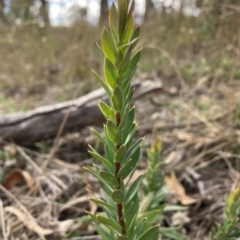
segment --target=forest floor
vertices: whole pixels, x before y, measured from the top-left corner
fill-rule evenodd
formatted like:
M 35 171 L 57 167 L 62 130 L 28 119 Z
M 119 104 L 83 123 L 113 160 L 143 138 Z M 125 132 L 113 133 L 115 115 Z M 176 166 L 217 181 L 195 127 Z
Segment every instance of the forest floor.
M 194 240 L 204 240 L 217 223 L 221 222 L 224 205 L 224 197 L 239 180 L 240 162 L 240 83 L 240 56 L 239 39 L 230 37 L 231 31 L 239 31 L 239 27 L 230 31 L 226 24 L 220 24 L 215 32 L 205 29 L 206 25 L 199 20 L 180 19 L 175 15 L 162 20 L 162 27 L 156 27 L 157 22 L 151 22 L 143 26 L 143 36 L 140 44 L 144 46 L 142 59 L 134 81 L 154 81 L 162 84 L 164 90 L 160 93 L 147 95 L 135 101 L 136 109 L 136 119 L 138 123 L 137 136 L 145 136 L 138 172 L 144 172 L 147 167 L 147 150 L 151 145 L 153 131 L 162 142 L 161 158 L 163 162 L 162 171 L 168 178 L 167 185 L 169 189 L 164 203 L 186 206 L 185 210 L 166 213 L 163 226 L 174 226 L 183 225 L 180 231 Z M 95 179 L 83 172 L 82 167 L 91 165 L 94 161 L 88 153 L 88 144 L 93 145 L 101 150 L 101 146 L 95 140 L 90 127 L 77 132 L 67 134 L 58 138 L 21 144 L 0 139 L 0 215 L 0 222 L 4 227 L 0 235 L 4 240 L 69 239 L 97 239 L 96 232 L 85 212 L 87 210 L 92 212 L 101 211 L 94 203 L 89 202 L 87 188 L 98 195 L 99 184 Z M 101 30 L 81 23 L 68 29 L 42 29 L 35 26 L 15 26 L 10 29 L 4 27 L 0 28 L 0 33 L 3 37 L 0 41 L 1 54 L 0 59 L 0 114 L 24 111 L 40 106 L 68 100 L 81 96 L 99 87 L 90 72 L 91 67 L 101 73 L 102 62 L 94 41 L 99 41 Z M 177 21 L 178 27 L 170 29 L 171 20 Z M 151 27 L 156 30 L 148 31 Z

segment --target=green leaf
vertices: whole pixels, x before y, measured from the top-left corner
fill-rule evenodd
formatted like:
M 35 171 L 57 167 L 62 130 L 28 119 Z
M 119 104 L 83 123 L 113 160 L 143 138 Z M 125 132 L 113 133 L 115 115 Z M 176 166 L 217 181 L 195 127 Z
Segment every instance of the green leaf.
M 102 216 L 98 215 L 96 215 L 97 220 L 106 226 L 110 227 L 111 230 L 112 227 L 119 230 L 121 229 L 121 226 L 117 223 Z
M 101 181 L 101 180 L 97 173 L 96 173 L 90 169 L 86 167 L 83 167 L 83 169 L 84 171 L 89 173 L 96 177 L 97 179 Z
M 131 38 L 131 41 L 135 39 L 139 39 L 141 34 L 141 29 L 139 25 L 134 31 Z M 138 41 L 135 41 L 132 45 L 132 49 L 134 49 L 134 48 L 137 44 Z
M 133 16 L 131 16 L 128 21 L 127 26 L 124 32 L 123 37 L 123 44 L 124 44 L 128 43 L 131 38 L 133 31 L 134 27 L 134 23 Z
M 123 116 L 120 123 L 118 127 L 120 128 L 118 129 L 123 129 L 125 125 L 128 118 L 128 116 L 129 110 L 126 110 L 123 114 Z
M 134 166 L 132 162 L 132 159 L 129 159 L 121 168 L 117 175 L 119 178 L 125 179 L 128 175 L 134 168 Z
M 134 204 L 133 208 L 130 210 L 128 216 L 125 217 L 126 221 L 126 223 L 128 235 L 130 239 L 133 239 L 135 225 L 135 221 L 138 213 L 139 205 L 139 198 L 137 193 L 136 193 L 132 200 L 132 201 Z
M 106 126 L 105 124 L 104 126 L 104 132 L 106 139 L 107 145 L 105 145 L 109 148 L 109 152 L 111 157 L 111 161 L 112 163 L 114 162 L 115 146 L 114 142 L 112 142 L 112 139 L 111 141 L 107 133 Z M 110 159 L 108 158 L 107 158 L 108 160 Z
M 99 107 L 101 111 L 104 115 L 106 118 L 106 119 L 110 119 L 115 120 L 115 115 L 113 109 L 108 105 L 104 102 L 100 100 L 99 103 Z
M 123 159 L 125 155 L 126 151 L 126 145 L 122 145 L 117 151 L 115 154 L 114 161 L 117 162 L 122 162 Z
M 127 16 L 128 10 L 128 1 L 124 0 L 118 0 L 118 4 L 119 18 L 119 33 L 120 39 L 121 39 L 125 29 L 126 25 Z
M 126 81 L 122 83 L 122 87 L 121 88 L 123 93 L 124 99 L 126 99 L 128 95 L 129 95 L 131 83 L 130 81 Z M 132 91 L 134 91 L 134 89 L 131 90 Z M 130 106 L 126 106 L 124 107 L 128 107 Z
M 159 227 L 159 229 L 158 229 L 160 234 L 162 234 L 162 235 L 171 239 L 178 240 L 186 240 L 187 238 L 188 237 L 184 235 L 176 232 L 177 231 L 173 228 L 169 228 Z
M 132 1 L 132 2 L 129 9 L 128 14 L 128 19 L 131 17 L 134 11 L 135 7 L 135 1 Z
M 137 216 L 136 224 L 137 224 L 142 220 L 140 219 L 147 218 L 148 222 L 149 223 L 155 219 L 155 218 L 159 216 L 159 215 L 162 210 L 163 209 L 158 209 L 154 210 L 142 213 Z
M 128 95 L 124 103 L 124 106 L 129 106 L 132 100 L 134 94 L 134 90 L 136 89 L 132 89 Z
M 92 212 L 85 211 L 91 218 L 92 220 L 97 221 L 97 220 L 96 216 L 91 213 Z
M 109 14 L 109 22 L 110 28 L 115 38 L 117 43 L 119 42 L 119 35 L 118 30 L 119 32 L 119 27 L 118 23 L 119 21 L 119 17 L 117 9 L 115 3 L 113 3 L 110 9 Z
M 140 154 L 140 146 L 135 153 L 133 155 L 131 159 L 130 159 L 123 165 L 118 174 L 118 177 L 120 177 L 124 179 L 129 175 L 131 171 L 133 171 L 137 164 Z
M 107 144 L 105 139 L 99 134 L 101 133 L 99 133 L 95 130 L 91 128 L 92 131 L 95 136 L 98 140 L 104 144 Z
M 103 207 L 109 218 L 109 219 L 113 219 L 111 218 L 115 219 L 117 218 L 116 205 L 116 204 L 111 198 L 105 191 L 101 190 L 103 196 L 106 202 L 114 208 L 115 210 L 110 209 L 105 207 Z
M 113 90 L 117 84 L 119 80 L 119 78 L 117 70 L 114 64 L 107 58 L 105 58 L 104 65 L 104 72 L 106 81 Z
M 142 49 L 138 50 L 140 51 L 137 51 L 131 59 L 129 63 L 128 69 L 127 70 L 123 76 L 123 82 L 128 81 L 130 81 L 132 77 L 135 72 L 136 68 L 141 56 L 141 53 Z
M 139 211 L 139 213 L 143 213 L 148 209 L 149 209 L 150 206 L 154 198 L 154 192 L 149 192 L 143 199 L 140 206 Z
M 110 185 L 115 186 L 113 187 L 118 187 L 119 185 L 119 183 L 116 177 L 109 173 L 109 172 L 101 170 L 99 173 L 99 176 L 106 182 Z
M 136 225 L 135 233 L 134 240 L 141 235 L 144 230 L 144 229 L 147 219 L 145 218 L 143 219 L 137 224 Z
M 118 52 L 122 52 L 127 48 L 132 45 L 132 49 L 134 45 L 135 46 L 139 39 L 140 38 L 136 38 L 134 39 L 129 42 L 118 47 Z
M 101 205 L 102 206 L 106 207 L 110 209 L 115 210 L 115 208 L 114 208 L 109 204 L 99 199 L 95 198 L 90 198 L 88 199 L 96 203 Z
M 122 204 L 127 205 L 129 203 L 130 203 L 134 196 L 137 192 L 140 186 L 143 176 L 144 175 L 140 175 L 131 185 L 128 190 L 126 196 L 125 194 L 124 203 Z
M 134 123 L 132 128 L 130 132 L 123 140 L 124 143 L 127 147 L 128 149 L 130 147 L 133 140 L 135 134 L 136 124 L 137 123 Z
M 126 135 L 129 134 L 130 131 L 132 127 L 134 122 L 135 112 L 135 107 L 132 107 L 129 111 L 128 118 L 125 124 L 125 126 L 122 131 L 123 137 L 124 139 Z
M 144 138 L 142 138 L 138 140 L 128 149 L 124 159 L 124 162 L 132 157 L 132 156 L 138 149 L 141 145 L 142 142 Z
M 128 67 L 130 61 L 132 49 L 130 46 L 127 52 L 120 63 L 118 70 L 119 76 L 122 76 L 126 71 Z
M 103 227 L 96 225 L 95 226 L 95 227 L 97 231 L 102 237 L 103 239 L 114 240 L 115 240 L 115 237 L 104 229 Z
M 113 190 L 115 191 L 113 192 L 111 198 L 112 196 L 113 201 L 117 203 L 122 203 L 124 198 L 124 192 L 119 189 L 115 189 L 117 190 Z
M 113 184 L 106 181 L 102 178 L 101 178 L 99 174 L 100 174 L 100 171 L 102 171 L 97 165 L 93 164 L 93 165 L 95 169 L 95 171 L 98 176 L 99 181 L 103 183 L 104 186 L 108 192 L 112 192 L 114 188 Z
M 159 232 L 159 226 L 154 226 L 150 228 L 141 235 L 137 240 L 150 240 L 148 239 L 154 240 L 158 240 Z
M 111 95 L 111 91 L 107 84 L 106 84 L 96 72 L 92 70 L 92 71 L 101 85 L 107 93 L 110 98 Z
M 113 92 L 111 101 L 112 101 L 113 106 L 115 110 L 116 111 L 120 111 L 122 108 L 123 100 L 123 96 L 121 90 L 118 86 L 116 86 Z
M 108 31 L 104 28 L 102 35 L 102 47 L 103 51 L 106 56 L 112 63 L 116 63 L 117 59 L 117 52 L 116 52 L 114 43 L 112 39 L 112 37 Z
M 116 240 L 129 240 L 129 238 L 123 235 L 117 238 L 119 239 Z
M 116 144 L 116 145 L 120 143 L 121 139 L 121 136 L 119 130 L 115 124 L 110 120 L 108 120 L 106 126 L 106 131 L 109 138 L 112 142 Z
M 187 207 L 185 207 L 178 205 L 166 205 L 163 210 L 164 212 L 171 211 L 186 211 L 187 209 Z
M 109 171 L 112 173 L 114 173 L 115 169 L 113 165 L 105 158 L 101 156 L 98 152 L 94 151 L 89 151 L 89 152 L 92 156 L 98 160 L 103 163 L 103 164 L 108 170 Z M 95 149 L 90 146 L 91 150 Z
M 135 194 L 135 195 L 132 200 L 131 203 L 127 204 L 125 208 L 124 206 L 124 219 L 126 219 L 126 227 L 128 231 L 129 234 L 127 235 L 131 238 L 129 239 L 132 239 L 132 237 L 130 233 L 131 232 L 134 230 L 135 224 L 134 225 L 135 221 L 136 217 L 137 217 L 139 205 L 139 201 L 138 194 Z M 125 209 L 126 207 L 126 211 Z

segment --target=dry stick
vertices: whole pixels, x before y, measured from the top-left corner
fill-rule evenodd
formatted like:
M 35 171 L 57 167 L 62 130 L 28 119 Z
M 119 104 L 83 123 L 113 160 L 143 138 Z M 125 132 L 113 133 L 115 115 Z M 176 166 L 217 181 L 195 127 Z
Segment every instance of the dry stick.
M 205 118 L 204 118 L 197 113 L 191 109 L 190 108 L 188 105 L 182 102 L 180 102 L 180 105 L 192 115 L 196 118 L 198 119 L 208 127 L 214 132 L 215 132 L 215 133 L 219 131 L 219 129 L 213 124 Z
M 157 123 L 155 129 L 158 130 L 168 130 L 184 128 L 188 126 L 191 127 L 201 125 L 205 123 L 201 121 L 193 121 L 191 122 L 185 122 L 178 124 L 169 124 L 161 125 Z M 210 122 L 218 121 L 226 117 L 230 114 L 234 112 L 237 109 L 235 108 L 230 110 L 229 110 L 223 113 L 218 115 L 218 116 L 212 118 L 208 118 L 207 121 Z M 146 131 L 144 132 L 148 133 L 152 132 L 152 125 L 150 126 L 142 127 L 141 131 Z
M 20 209 L 27 215 L 29 220 L 32 220 L 30 221 L 36 223 L 35 219 L 32 216 L 21 202 L 10 192 L 6 189 L 0 184 L 0 190 L 5 193 L 8 198 L 13 201 L 18 205 L 19 209 Z M 43 240 L 46 240 L 44 236 L 39 234 L 38 232 L 39 237 Z
M 7 240 L 7 238 L 5 230 L 4 214 L 4 213 L 2 200 L 0 198 L 0 217 L 2 232 L 3 240 Z
M 184 93 L 188 88 L 188 87 L 182 76 L 182 75 L 176 63 L 173 58 L 171 58 L 169 54 L 164 50 L 161 48 L 154 46 L 148 46 L 150 47 L 146 47 L 152 49 L 157 50 L 167 59 L 174 69 L 178 77 L 180 84 L 182 88 L 183 91 L 184 89 Z
M 49 155 L 47 159 L 44 163 L 42 167 L 42 170 L 45 171 L 49 163 L 53 157 L 57 148 L 57 146 L 59 142 L 60 137 L 64 129 L 64 125 L 65 126 L 71 111 L 72 106 L 71 105 L 68 109 L 68 110 L 65 115 L 60 126 L 59 130 L 58 130 L 56 138 L 54 140 L 53 147 L 52 147 Z

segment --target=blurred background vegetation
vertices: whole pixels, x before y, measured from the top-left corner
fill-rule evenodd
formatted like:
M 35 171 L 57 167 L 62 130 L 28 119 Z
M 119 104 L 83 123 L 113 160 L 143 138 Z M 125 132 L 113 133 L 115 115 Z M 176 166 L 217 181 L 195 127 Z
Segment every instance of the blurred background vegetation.
M 0 0 L 0 113 L 5 113 L 19 111 L 25 111 L 34 107 L 75 98 L 99 87 L 96 82 L 91 72 L 91 67 L 100 73 L 102 70 L 102 60 L 95 43 L 99 42 L 103 23 L 107 26 L 107 17 L 108 8 L 112 1 L 104 0 L 12 0 Z M 143 46 L 143 55 L 136 75 L 137 79 L 144 73 L 163 79 L 166 85 L 170 82 L 176 85 L 182 84 L 193 85 L 204 82 L 210 85 L 216 84 L 220 81 L 227 81 L 231 82 L 240 78 L 240 51 L 239 47 L 240 41 L 240 0 L 138 0 L 135 15 L 137 24 L 142 23 L 142 37 L 139 44 Z

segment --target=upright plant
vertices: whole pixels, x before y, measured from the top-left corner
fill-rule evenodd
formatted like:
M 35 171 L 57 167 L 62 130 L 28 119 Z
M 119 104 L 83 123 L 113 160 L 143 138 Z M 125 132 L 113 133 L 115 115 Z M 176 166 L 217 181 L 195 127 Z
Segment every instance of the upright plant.
M 92 197 L 91 200 L 102 206 L 105 212 L 104 214 L 90 215 L 96 223 L 96 228 L 100 235 L 107 240 L 143 240 L 149 238 L 158 240 L 159 226 L 153 226 L 147 223 L 147 217 L 137 218 L 140 202 L 138 194 L 138 190 L 141 184 L 142 175 L 132 182 L 130 180 L 136 170 L 141 148 L 142 138 L 134 142 L 134 138 L 136 126 L 136 122 L 134 121 L 135 109 L 131 104 L 134 91 L 131 87 L 131 80 L 139 62 L 141 53 L 141 48 L 133 54 L 133 50 L 137 43 L 140 36 L 140 26 L 134 30 L 134 20 L 133 13 L 135 4 L 134 0 L 117 0 L 117 7 L 114 2 L 110 8 L 109 17 L 110 32 L 104 28 L 101 41 L 101 49 L 104 56 L 104 80 L 96 73 L 94 73 L 100 83 L 105 90 L 109 98 L 108 104 L 100 100 L 99 107 L 106 119 L 106 123 L 104 126 L 104 137 L 94 130 L 93 132 L 99 140 L 104 144 L 105 152 L 105 156 L 100 155 L 97 150 L 90 146 L 90 154 L 102 163 L 105 169 L 104 170 L 94 164 L 94 170 L 87 168 L 84 169 L 93 174 L 103 184 L 105 188 L 102 192 L 103 198 Z

